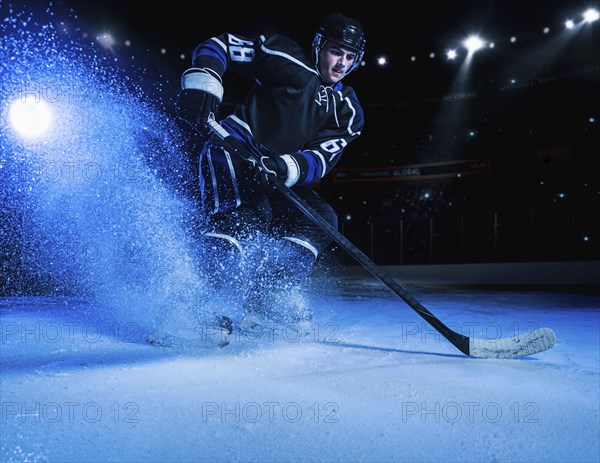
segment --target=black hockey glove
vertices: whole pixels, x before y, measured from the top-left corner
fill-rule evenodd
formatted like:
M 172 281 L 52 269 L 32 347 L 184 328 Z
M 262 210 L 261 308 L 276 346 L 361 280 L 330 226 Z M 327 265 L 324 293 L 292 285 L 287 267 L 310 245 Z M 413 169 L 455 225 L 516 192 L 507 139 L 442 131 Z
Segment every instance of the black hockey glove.
M 242 189 L 247 193 L 253 195 L 267 194 L 275 190 L 272 179 L 276 176 L 282 180 L 287 179 L 287 166 L 284 160 L 278 157 L 271 157 L 263 156 L 260 160 L 250 159 L 245 162 L 245 168 L 241 170 L 241 174 L 244 178 L 243 184 L 246 186 Z
M 218 107 L 222 100 L 223 96 L 223 88 L 219 76 L 215 73 L 204 69 L 192 68 L 185 71 L 182 76 L 181 81 L 182 89 L 177 98 L 175 105 L 176 112 L 179 117 L 187 122 L 202 134 L 205 135 L 209 133 L 209 128 L 207 124 L 208 119 L 211 114 L 216 114 Z
M 286 164 L 284 160 L 278 156 L 274 157 L 267 156 L 263 156 L 260 160 L 260 167 L 264 172 L 264 173 L 268 180 L 270 176 L 275 176 L 283 180 L 287 178 L 288 169 Z

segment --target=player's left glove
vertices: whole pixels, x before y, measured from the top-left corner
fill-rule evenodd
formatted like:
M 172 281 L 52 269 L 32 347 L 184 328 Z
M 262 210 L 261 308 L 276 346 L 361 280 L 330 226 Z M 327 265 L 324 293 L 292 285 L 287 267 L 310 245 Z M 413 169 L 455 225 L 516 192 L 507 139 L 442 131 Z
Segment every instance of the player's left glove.
M 179 117 L 187 122 L 204 135 L 208 134 L 210 130 L 207 124 L 209 117 L 214 116 L 223 98 L 223 89 L 220 78 L 215 72 L 208 69 L 190 68 L 183 73 L 181 80 L 182 89 L 178 95 L 175 105 L 176 112 Z

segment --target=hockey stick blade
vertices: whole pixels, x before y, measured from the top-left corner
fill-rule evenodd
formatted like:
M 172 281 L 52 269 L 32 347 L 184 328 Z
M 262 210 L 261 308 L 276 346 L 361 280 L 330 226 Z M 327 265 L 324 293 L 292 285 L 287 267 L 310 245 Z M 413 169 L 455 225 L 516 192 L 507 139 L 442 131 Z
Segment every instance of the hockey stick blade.
M 275 177 L 272 181 L 276 189 L 313 222 L 345 251 L 388 288 L 401 298 L 405 303 L 439 332 L 452 344 L 465 355 L 481 358 L 518 358 L 544 351 L 552 347 L 555 341 L 555 334 L 550 328 L 543 328 L 517 337 L 494 340 L 487 340 L 468 337 L 452 330 L 419 302 L 399 283 L 375 263 L 328 222 L 322 217 L 282 181 Z M 241 142 L 229 134 L 212 116 L 208 121 L 213 132 L 226 142 L 231 150 L 248 159 L 254 157 Z
M 497 358 L 502 359 L 519 358 L 536 354 L 551 348 L 555 343 L 556 337 L 554 331 L 549 328 L 540 328 L 533 331 L 517 336 L 492 340 L 487 340 L 476 338 L 469 338 L 469 355 L 478 358 Z

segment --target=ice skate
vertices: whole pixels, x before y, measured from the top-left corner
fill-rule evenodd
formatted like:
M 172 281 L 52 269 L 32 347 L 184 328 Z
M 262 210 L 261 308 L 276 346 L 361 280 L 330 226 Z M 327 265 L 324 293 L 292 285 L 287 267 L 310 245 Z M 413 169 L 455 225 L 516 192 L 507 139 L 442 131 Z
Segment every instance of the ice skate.
M 306 303 L 301 292 L 301 285 L 311 271 L 315 258 L 312 252 L 296 242 L 285 239 L 274 243 L 266 256 L 257 269 L 253 285 L 245 299 L 243 309 L 243 316 L 238 329 L 243 333 L 258 335 L 266 329 L 272 330 L 291 329 L 296 330 L 304 334 L 309 330 L 312 319 L 312 312 Z
M 229 336 L 233 331 L 233 325 L 232 321 L 229 317 L 222 315 L 216 315 L 214 320 L 202 322 L 200 326 L 189 329 L 185 328 L 175 333 L 159 329 L 151 333 L 146 336 L 146 342 L 151 345 L 159 347 L 165 347 L 185 349 L 219 347 L 226 347 L 229 343 Z
M 258 337 L 268 335 L 273 336 L 272 332 L 286 330 L 286 337 L 304 337 L 310 330 L 312 323 L 312 311 L 306 303 L 302 294 L 297 287 L 287 291 L 269 291 L 261 294 L 253 293 L 248 297 L 245 303 L 243 316 L 238 326 L 239 331 L 243 334 Z

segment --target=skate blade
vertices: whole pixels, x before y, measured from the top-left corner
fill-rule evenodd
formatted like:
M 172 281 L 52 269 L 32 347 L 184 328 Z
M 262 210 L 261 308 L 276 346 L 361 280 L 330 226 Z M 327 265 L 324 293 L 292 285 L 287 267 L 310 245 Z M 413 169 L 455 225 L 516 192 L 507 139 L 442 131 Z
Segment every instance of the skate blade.
M 170 334 L 151 334 L 146 337 L 146 342 L 150 345 L 157 347 L 170 348 L 178 350 L 190 350 L 218 348 L 226 347 L 230 343 L 228 338 L 230 333 L 225 329 L 215 329 L 208 333 L 204 333 L 197 337 L 183 337 Z

